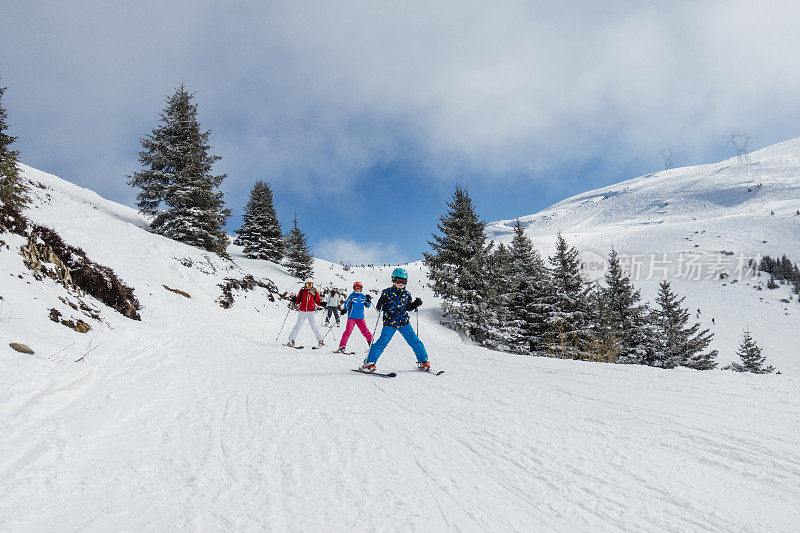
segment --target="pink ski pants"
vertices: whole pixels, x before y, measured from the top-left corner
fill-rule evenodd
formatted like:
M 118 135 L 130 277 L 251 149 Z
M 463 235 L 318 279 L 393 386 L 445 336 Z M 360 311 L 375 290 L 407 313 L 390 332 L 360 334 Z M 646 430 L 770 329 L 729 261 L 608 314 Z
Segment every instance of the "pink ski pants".
M 366 339 L 369 344 L 372 340 L 372 336 L 368 328 L 365 319 L 347 319 L 346 327 L 341 339 L 340 343 L 340 347 L 345 347 L 352 332 L 355 325 L 358 325 L 359 329 Z

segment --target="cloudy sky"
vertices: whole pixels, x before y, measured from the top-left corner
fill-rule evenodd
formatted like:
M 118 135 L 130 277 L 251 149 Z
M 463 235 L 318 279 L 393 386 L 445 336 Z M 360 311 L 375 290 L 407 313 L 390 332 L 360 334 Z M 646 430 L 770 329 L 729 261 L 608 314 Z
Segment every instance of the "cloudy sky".
M 74 1 L 1 2 L 0 10 L 0 83 L 9 87 L 4 101 L 23 162 L 91 188 L 111 199 L 132 205 L 136 192 L 125 185 L 125 175 L 137 169 L 138 139 L 155 126 L 165 99 L 182 80 L 195 94 L 202 126 L 213 131 L 211 142 L 221 159 L 216 169 L 229 175 L 224 187 L 233 215 L 228 230 L 237 229 L 250 186 L 260 177 L 273 183 L 281 221 L 288 225 L 295 211 L 318 256 L 354 262 L 394 262 L 417 260 L 457 182 L 468 186 L 484 219 L 495 220 L 530 214 L 570 195 L 663 168 L 660 149 L 671 147 L 675 166 L 712 162 L 732 155 L 731 131 L 748 131 L 753 149 L 800 136 L 800 5 L 795 1 L 614 2 L 334 1 L 330 2 Z

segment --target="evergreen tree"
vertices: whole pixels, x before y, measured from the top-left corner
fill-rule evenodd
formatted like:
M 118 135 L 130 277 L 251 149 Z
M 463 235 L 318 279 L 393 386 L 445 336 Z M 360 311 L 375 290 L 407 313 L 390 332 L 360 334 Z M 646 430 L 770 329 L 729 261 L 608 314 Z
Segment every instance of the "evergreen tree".
M 678 299 L 677 295 L 673 293 L 669 282 L 662 280 L 656 300 L 657 308 L 653 310 L 651 315 L 656 343 L 656 347 L 652 357 L 648 359 L 647 364 L 668 368 L 679 366 L 684 366 L 701 370 L 713 369 L 718 365 L 715 361 L 718 351 L 714 350 L 704 352 L 713 338 L 713 334 L 707 329 L 700 331 L 700 323 L 696 322 L 691 326 L 687 326 L 690 316 L 689 310 L 681 306 L 686 297 Z
M 762 354 L 761 350 L 758 346 L 748 330 L 745 330 L 737 354 L 741 358 L 741 363 L 732 363 L 724 368 L 740 372 L 749 372 L 759 374 L 765 374 L 775 372 L 774 366 L 763 367 L 766 359 Z
M 433 235 L 433 241 L 428 241 L 433 253 L 424 253 L 424 262 L 429 271 L 430 285 L 436 295 L 443 298 L 442 308 L 444 316 L 452 318 L 452 326 L 467 333 L 473 339 L 482 342 L 486 336 L 486 310 L 485 303 L 487 295 L 485 283 L 486 263 L 491 252 L 492 244 L 486 245 L 485 222 L 480 220 L 468 192 L 462 186 L 457 186 L 451 202 L 447 202 L 448 210 L 441 218 L 437 226 L 442 235 Z
M 166 237 L 224 255 L 228 241 L 223 229 L 230 212 L 224 205 L 223 193 L 217 190 L 227 175 L 212 175 L 212 165 L 221 158 L 209 153 L 211 147 L 208 142 L 211 131 L 201 131 L 197 116 L 197 105 L 192 102 L 194 95 L 187 92 L 182 83 L 171 97 L 167 98 L 167 104 L 161 115 L 161 124 L 141 139 L 143 149 L 139 154 L 139 160 L 145 170 L 131 174 L 127 183 L 140 189 L 137 198 L 137 205 L 142 213 L 153 216 L 151 230 Z
M 584 347 L 589 340 L 590 330 L 589 297 L 589 287 L 581 275 L 577 249 L 569 246 L 559 231 L 557 239 L 556 254 L 549 258 L 553 292 L 553 311 L 548 321 L 550 331 L 548 349 L 560 353 L 562 357 L 583 358 L 585 354 Z
M 509 319 L 508 338 L 513 352 L 524 354 L 542 355 L 546 350 L 546 340 L 551 331 L 549 317 L 554 314 L 552 286 L 548 271 L 539 253 L 534 249 L 530 239 L 525 234 L 518 219 L 515 225 L 515 234 L 509 251 L 511 264 L 511 287 L 513 291 L 509 305 Z
M 609 267 L 605 277 L 606 286 L 599 291 L 599 296 L 603 301 L 600 305 L 602 309 L 601 328 L 604 334 L 612 335 L 619 339 L 619 350 L 617 354 L 617 362 L 639 364 L 645 362 L 651 346 L 650 342 L 651 336 L 648 331 L 647 308 L 640 304 L 640 291 L 634 288 L 632 281 L 622 268 L 617 251 L 612 249 L 609 258 Z
M 504 244 L 500 244 L 488 258 L 486 262 L 486 271 L 484 276 L 486 296 L 485 302 L 486 324 L 486 333 L 483 345 L 492 349 L 506 351 L 510 350 L 511 325 L 510 314 L 510 303 L 514 293 L 512 278 L 512 267 L 510 250 Z
M 7 112 L 2 102 L 2 98 L 7 87 L 0 87 L 0 201 L 17 209 L 26 207 L 29 201 L 29 189 L 20 175 L 18 165 L 18 160 L 20 152 L 11 148 L 17 137 L 11 136 L 4 132 L 8 129 L 7 118 Z
M 273 194 L 269 183 L 260 180 L 256 182 L 251 191 L 249 200 L 244 212 L 242 227 L 236 231 L 238 237 L 234 243 L 243 247 L 244 255 L 249 258 L 280 262 L 283 257 L 283 249 L 284 245 L 283 236 L 274 205 Z
M 302 280 L 310 280 L 314 274 L 314 261 L 307 243 L 307 239 L 304 233 L 299 229 L 297 215 L 295 214 L 292 227 L 286 238 L 285 245 L 286 254 L 284 258 L 284 264 L 292 275 Z

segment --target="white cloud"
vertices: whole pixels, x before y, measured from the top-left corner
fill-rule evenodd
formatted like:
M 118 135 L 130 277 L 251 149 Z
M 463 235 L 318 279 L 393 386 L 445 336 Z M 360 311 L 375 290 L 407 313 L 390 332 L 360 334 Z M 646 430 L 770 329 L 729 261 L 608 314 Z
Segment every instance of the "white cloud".
M 314 255 L 332 262 L 342 262 L 346 264 L 398 264 L 402 256 L 396 246 L 377 242 L 358 242 L 354 240 L 341 238 L 322 240 L 316 247 Z
M 753 148 L 798 135 L 800 72 L 794 59 L 800 46 L 800 4 L 792 1 L 616 2 L 443 1 L 401 2 L 257 2 L 226 5 L 211 2 L 108 4 L 51 3 L 47 8 L 22 3 L 9 9 L 0 26 L 0 46 L 15 50 L 4 65 L 8 104 L 17 127 L 25 154 L 33 152 L 86 167 L 87 179 L 104 179 L 103 168 L 85 162 L 102 153 L 108 176 L 135 162 L 136 140 L 153 126 L 165 96 L 183 76 L 198 95 L 202 123 L 216 132 L 211 139 L 233 181 L 263 176 L 322 194 L 347 191 L 356 176 L 372 167 L 406 157 L 424 166 L 434 178 L 485 179 L 528 173 L 545 180 L 548 172 L 594 158 L 604 164 L 645 158 L 657 162 L 660 148 L 670 145 L 676 153 L 675 164 L 719 150 L 732 129 L 746 129 L 754 137 Z

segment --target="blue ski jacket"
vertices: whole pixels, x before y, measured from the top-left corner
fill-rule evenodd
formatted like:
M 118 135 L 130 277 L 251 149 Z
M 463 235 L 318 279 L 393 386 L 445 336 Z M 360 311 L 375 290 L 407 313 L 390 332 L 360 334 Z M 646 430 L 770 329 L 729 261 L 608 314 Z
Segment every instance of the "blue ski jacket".
M 354 292 L 347 297 L 344 303 L 344 307 L 348 312 L 348 319 L 364 319 L 364 307 L 370 307 L 370 302 L 366 300 L 366 295 L 362 293 Z

